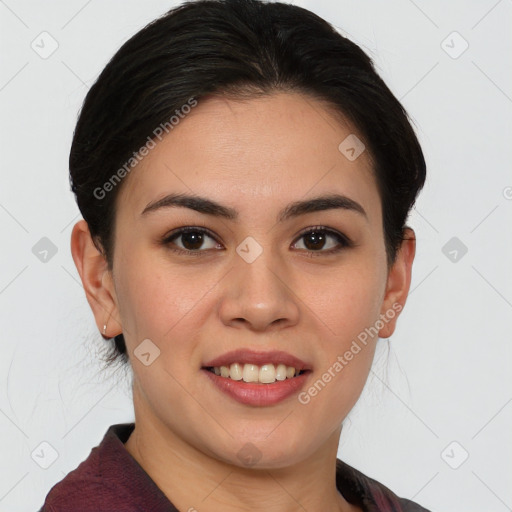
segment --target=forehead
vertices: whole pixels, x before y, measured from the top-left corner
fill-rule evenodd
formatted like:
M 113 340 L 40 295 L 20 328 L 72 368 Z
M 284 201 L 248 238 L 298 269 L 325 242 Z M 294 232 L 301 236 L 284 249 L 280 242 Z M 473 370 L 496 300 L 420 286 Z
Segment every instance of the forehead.
M 295 93 L 278 93 L 241 101 L 213 96 L 199 100 L 197 105 L 143 158 L 125 179 L 118 200 L 118 211 L 127 210 L 136 218 L 148 203 L 173 192 L 191 193 L 211 198 L 254 217 L 295 200 L 332 192 L 344 194 L 362 204 L 370 220 L 380 221 L 380 201 L 368 151 L 364 151 L 355 159 L 347 159 L 346 145 L 353 145 L 360 138 L 350 124 L 326 105 L 310 97 Z

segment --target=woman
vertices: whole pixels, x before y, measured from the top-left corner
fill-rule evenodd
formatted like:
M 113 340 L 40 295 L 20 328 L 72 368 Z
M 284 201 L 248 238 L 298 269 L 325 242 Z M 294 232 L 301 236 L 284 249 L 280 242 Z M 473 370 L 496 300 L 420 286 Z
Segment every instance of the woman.
M 74 226 L 71 243 L 73 257 L 99 330 L 106 340 L 114 339 L 111 359 L 132 366 L 135 424 L 113 425 L 87 459 L 51 489 L 41 510 L 56 512 L 71 510 L 168 511 L 415 511 L 426 510 L 336 459 L 343 421 L 359 397 L 370 370 L 377 340 L 391 336 L 408 294 L 415 251 L 414 231 L 404 224 L 425 179 L 425 159 L 405 111 L 375 71 L 368 56 L 319 17 L 297 6 L 253 0 L 198 0 L 173 9 L 132 37 L 113 57 L 87 95 L 75 130 L 70 157 L 70 179 L 83 219 Z

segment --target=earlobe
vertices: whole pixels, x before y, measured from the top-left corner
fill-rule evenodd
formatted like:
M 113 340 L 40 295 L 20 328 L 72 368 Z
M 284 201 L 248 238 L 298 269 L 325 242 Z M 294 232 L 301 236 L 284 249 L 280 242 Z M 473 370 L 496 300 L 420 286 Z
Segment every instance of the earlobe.
M 110 338 L 122 332 L 122 327 L 120 323 L 116 296 L 111 273 L 104 255 L 98 250 L 93 241 L 87 224 L 85 220 L 80 220 L 74 225 L 71 237 L 71 251 L 74 262 L 80 276 L 87 299 L 94 315 L 97 327 L 104 337 Z M 103 329 L 106 324 L 107 328 Z
M 381 313 L 381 318 L 384 322 L 384 326 L 379 330 L 379 338 L 387 338 L 391 336 L 395 330 L 398 317 L 405 305 L 410 286 L 412 273 L 412 267 L 415 255 L 416 247 L 416 239 L 414 231 L 410 228 L 406 227 L 403 232 L 403 238 L 395 262 L 389 271 L 387 280 L 385 296 L 382 304 Z

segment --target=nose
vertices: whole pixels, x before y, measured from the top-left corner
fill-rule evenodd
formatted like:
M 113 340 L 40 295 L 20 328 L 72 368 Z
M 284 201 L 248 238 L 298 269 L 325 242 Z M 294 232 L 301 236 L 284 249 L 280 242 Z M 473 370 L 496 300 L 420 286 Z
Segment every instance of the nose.
M 294 288 L 290 273 L 286 271 L 276 258 L 272 258 L 271 251 L 265 251 L 253 262 L 249 263 L 240 258 L 235 261 L 233 268 L 226 278 L 224 287 L 219 306 L 219 314 L 222 321 L 225 325 L 233 327 L 240 327 L 244 326 L 254 331 L 265 331 L 271 329 L 280 329 L 294 325 L 299 321 L 299 299 L 293 289 Z

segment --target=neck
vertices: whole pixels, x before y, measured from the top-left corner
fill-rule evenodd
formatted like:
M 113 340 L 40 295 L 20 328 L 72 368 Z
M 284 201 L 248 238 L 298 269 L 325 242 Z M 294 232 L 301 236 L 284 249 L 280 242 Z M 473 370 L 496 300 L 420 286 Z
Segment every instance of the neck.
M 344 512 L 354 512 L 360 509 L 348 503 L 336 489 L 336 457 L 341 427 L 335 430 L 323 446 L 310 457 L 288 467 L 267 469 L 246 468 L 227 463 L 205 453 L 188 443 L 158 420 L 147 407 L 143 410 L 134 395 L 136 427 L 125 445 L 126 449 L 135 459 L 178 510 L 195 511 L 207 508 L 211 512 L 232 512 L 244 510 L 255 512 L 294 512 L 298 510 L 330 510 Z

